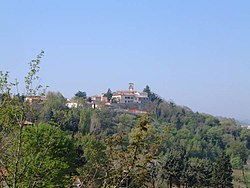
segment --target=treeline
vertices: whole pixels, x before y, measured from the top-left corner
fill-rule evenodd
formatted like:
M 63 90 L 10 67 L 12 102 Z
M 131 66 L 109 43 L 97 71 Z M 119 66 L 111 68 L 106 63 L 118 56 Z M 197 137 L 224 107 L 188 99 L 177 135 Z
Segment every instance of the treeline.
M 18 83 L 10 83 L 8 79 L 8 73 L 0 73 L 0 187 L 115 187 L 153 187 L 233 187 L 232 169 L 242 169 L 243 174 L 248 159 L 250 146 L 250 132 L 245 128 L 238 126 L 233 119 L 220 119 L 209 115 L 196 113 L 185 107 L 180 107 L 171 102 L 165 101 L 151 91 L 149 87 L 144 88 L 151 96 L 150 101 L 145 107 L 147 114 L 140 116 L 136 114 L 122 112 L 105 108 L 93 109 L 86 106 L 84 99 L 79 100 L 83 104 L 78 108 L 66 108 L 66 100 L 61 93 L 48 92 L 46 96 L 47 100 L 42 102 L 35 106 L 25 101 L 23 97 L 18 95 L 11 95 L 11 89 Z M 30 71 L 26 77 L 26 84 L 27 94 L 31 96 L 45 94 L 41 86 L 33 87 L 38 77 L 39 65 L 43 52 L 37 58 L 30 63 Z M 247 184 L 247 177 L 243 183 Z
M 87 141 L 79 143 L 84 160 L 86 156 L 86 150 L 91 151 L 99 150 L 93 147 L 101 145 L 106 151 L 100 150 L 99 158 L 112 158 L 112 156 L 107 156 L 107 149 L 112 146 L 125 151 L 130 147 L 130 134 L 137 134 L 139 130 L 148 136 L 143 142 L 145 151 L 142 152 L 149 152 L 151 147 L 154 147 L 155 153 L 151 156 L 151 160 L 146 163 L 144 167 L 146 171 L 144 175 L 143 184 L 135 184 L 135 179 L 130 178 L 132 171 L 125 181 L 132 186 L 139 187 L 145 184 L 149 186 L 150 183 L 157 187 L 168 184 L 178 186 L 195 187 L 206 187 L 218 185 L 229 187 L 232 185 L 232 169 L 242 169 L 246 163 L 248 158 L 250 145 L 250 132 L 245 128 L 238 126 L 233 119 L 219 119 L 210 115 L 195 113 L 189 109 L 175 105 L 173 102 L 167 102 L 159 98 L 147 104 L 146 108 L 148 112 L 146 125 L 151 128 L 138 129 L 143 118 L 135 114 L 117 112 L 113 110 L 104 109 L 78 108 L 68 109 L 59 102 L 56 106 L 54 102 L 64 100 L 56 100 L 57 97 L 63 99 L 61 94 L 57 93 L 49 93 L 47 100 L 41 114 L 40 121 L 56 126 L 65 131 L 69 129 L 74 138 Z M 103 185 L 104 177 L 91 177 L 92 181 L 88 182 L 89 175 L 87 179 L 80 179 L 87 184 L 93 182 L 98 183 L 94 180 L 101 180 L 98 185 Z M 112 153 L 121 157 L 116 161 L 117 165 L 125 168 L 125 164 L 118 164 L 127 153 Z M 90 156 L 86 157 L 91 161 L 89 168 L 84 167 L 85 170 L 92 170 L 91 166 L 95 160 L 95 164 L 98 160 L 95 155 L 94 160 Z M 115 142 L 111 145 L 107 145 L 110 139 L 115 139 L 117 143 L 122 142 L 117 146 Z M 85 139 L 91 139 L 100 144 L 93 145 Z M 95 166 L 108 163 L 101 162 Z M 134 170 L 135 175 L 140 171 Z M 117 141 L 117 137 L 122 140 Z M 43 117 L 51 116 L 45 119 Z M 104 170 L 102 174 L 106 174 Z M 138 153 L 138 156 L 143 155 Z

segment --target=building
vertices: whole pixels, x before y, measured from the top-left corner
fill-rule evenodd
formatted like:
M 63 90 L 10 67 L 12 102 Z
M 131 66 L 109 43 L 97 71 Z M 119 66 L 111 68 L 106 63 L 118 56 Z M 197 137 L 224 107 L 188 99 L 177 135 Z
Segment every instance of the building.
M 36 109 L 37 110 L 38 110 L 42 109 L 47 99 L 45 98 L 47 97 L 37 96 L 27 96 L 24 101 L 29 105 Z
M 82 98 L 74 98 L 72 99 L 67 99 L 66 106 L 69 108 L 74 108 L 83 107 L 84 105 L 85 104 L 86 104 L 85 100 Z
M 37 96 L 27 96 L 29 97 L 25 97 L 25 102 L 26 102 L 31 105 L 39 105 L 46 101 L 46 98 L 45 97 Z
M 94 102 L 101 102 L 102 98 L 101 96 L 95 95 L 96 96 L 91 96 L 91 101 Z
M 148 94 L 144 92 L 139 92 L 135 90 L 134 89 L 134 85 L 133 83 L 129 83 L 129 87 L 128 90 L 124 90 L 118 91 L 114 93 L 113 94 L 111 101 L 114 103 L 145 103 L 149 101 Z
M 77 101 L 67 99 L 66 106 L 69 108 L 77 108 L 79 105 Z
M 101 96 L 97 95 L 91 96 L 91 102 L 94 103 L 107 103 L 108 101 L 107 96 L 106 98 L 105 94 L 104 94 L 100 95 Z

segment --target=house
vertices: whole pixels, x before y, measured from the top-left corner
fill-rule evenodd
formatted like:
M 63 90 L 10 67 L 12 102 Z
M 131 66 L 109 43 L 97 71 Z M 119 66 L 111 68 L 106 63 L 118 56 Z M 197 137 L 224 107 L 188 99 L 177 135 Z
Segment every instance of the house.
M 78 102 L 73 100 L 67 99 L 66 106 L 69 108 L 77 108 L 79 106 Z
M 108 97 L 106 96 L 105 95 L 105 94 L 102 94 L 101 97 L 101 101 L 105 103 L 106 103 L 110 102 L 108 101 Z
M 47 97 L 37 96 L 29 96 L 25 97 L 24 101 L 29 105 L 38 110 L 42 109 L 47 99 L 45 98 Z
M 91 102 L 94 103 L 107 103 L 108 102 L 108 98 L 104 95 L 106 94 L 104 94 L 100 95 L 101 96 L 97 95 L 91 96 Z
M 36 96 L 28 96 L 26 97 L 25 98 L 25 102 L 26 102 L 31 105 L 39 105 L 43 103 L 45 100 L 46 102 L 46 97 Z
M 101 102 L 102 97 L 97 95 L 93 95 L 95 96 L 91 96 L 91 101 L 94 102 Z
M 114 93 L 113 94 L 112 99 L 113 103 L 145 103 L 149 101 L 148 94 L 144 92 L 139 92 L 135 90 L 134 89 L 134 85 L 133 83 L 129 83 L 129 87 L 128 90 L 124 90 L 118 91 Z

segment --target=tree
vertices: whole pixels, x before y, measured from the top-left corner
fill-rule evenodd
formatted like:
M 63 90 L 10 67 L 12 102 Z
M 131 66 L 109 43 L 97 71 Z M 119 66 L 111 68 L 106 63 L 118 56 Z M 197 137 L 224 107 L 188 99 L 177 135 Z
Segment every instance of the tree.
M 8 72 L 4 73 L 0 72 L 0 83 L 1 101 L 0 108 L 1 106 L 0 115 L 0 126 L 1 124 L 0 137 L 1 143 L 3 148 L 6 149 L 2 157 L 0 167 L 4 167 L 8 169 L 8 173 L 9 175 L 5 181 L 5 184 L 12 185 L 13 188 L 16 188 L 18 184 L 20 179 L 19 175 L 21 170 L 20 168 L 20 164 L 22 157 L 23 133 L 24 126 L 26 122 L 30 116 L 35 116 L 35 110 L 29 105 L 21 100 L 18 94 L 12 98 L 10 92 L 13 86 L 17 86 L 18 82 L 14 83 L 9 82 L 8 77 Z M 29 63 L 29 71 L 25 79 L 26 96 L 44 95 L 46 87 L 45 88 L 35 82 L 39 81 L 39 76 L 37 75 L 40 69 L 40 63 L 44 53 L 43 50 L 37 57 Z
M 87 187 L 97 187 L 97 185 L 101 185 L 104 177 L 105 175 L 105 170 L 107 159 L 105 151 L 106 147 L 104 143 L 96 138 L 96 136 L 92 135 L 84 135 L 84 136 L 80 133 L 76 135 L 76 137 L 79 148 L 82 152 L 81 156 L 80 157 L 84 163 L 77 168 L 77 172 L 79 173 L 79 178 L 82 184 Z
M 147 183 L 147 178 L 150 174 L 150 165 L 155 160 L 159 145 L 158 141 L 160 140 L 157 135 L 154 128 L 148 115 L 145 115 L 140 118 L 137 124 L 131 131 L 129 135 L 123 132 L 118 133 L 107 139 L 107 156 L 108 160 L 106 174 L 104 178 L 104 182 L 103 187 L 120 187 L 125 186 L 138 187 L 142 187 Z
M 164 163 L 163 168 L 163 177 L 166 181 L 167 179 L 168 185 L 171 188 L 172 188 L 174 184 L 178 186 L 182 185 L 181 184 L 181 178 L 185 171 L 185 167 L 187 159 L 186 156 L 186 151 L 181 148 L 177 147 L 178 148 L 174 148 L 165 155 Z
M 232 157 L 239 157 L 242 162 L 243 166 L 246 162 L 248 157 L 248 151 L 246 147 L 246 144 L 242 142 L 238 141 L 234 141 L 234 143 L 233 141 L 227 150 L 227 154 L 231 156 Z
M 41 60 L 44 55 L 44 51 L 42 49 L 41 52 L 38 54 L 36 59 L 32 60 L 29 64 L 29 71 L 26 77 L 25 78 L 25 83 L 26 95 L 29 96 L 37 96 L 37 95 L 41 96 L 45 95 L 46 90 L 48 86 L 44 87 L 40 84 L 39 85 L 39 81 L 40 77 L 36 74 L 38 74 L 40 70 L 40 64 Z
M 87 96 L 86 92 L 80 91 L 79 91 L 75 94 L 75 98 L 81 98 L 86 99 L 87 97 Z
M 0 159 L 0 168 L 8 169 L 9 176 L 6 178 L 5 183 L 14 187 L 16 187 L 18 179 L 19 165 L 20 160 L 21 156 L 21 148 L 23 141 L 22 139 L 24 123 L 26 119 L 26 112 L 28 111 L 28 107 L 25 103 L 21 102 L 16 98 L 11 98 L 7 93 L 3 100 L 3 104 L 0 111 L 0 126 L 1 124 L 0 137 L 1 152 Z M 11 179 L 11 184 L 7 180 Z
M 234 157 L 231 157 L 231 161 L 230 161 L 232 165 L 232 168 L 235 169 L 241 169 L 242 167 L 242 161 L 240 157 L 238 156 Z
M 151 93 L 151 90 L 149 86 L 147 84 L 146 86 L 143 90 L 143 92 L 147 92 L 145 93 L 149 94 Z
M 212 182 L 215 187 L 222 188 L 229 188 L 233 187 L 233 182 L 232 184 L 233 179 L 232 174 L 233 173 L 232 168 L 230 161 L 230 157 L 223 152 L 218 156 L 218 157 L 216 162 L 214 168 L 212 176 Z
M 80 133 L 84 135 L 90 133 L 91 119 L 91 117 L 93 113 L 93 109 L 89 109 L 85 108 L 87 109 L 81 109 L 80 114 L 80 118 L 79 125 L 78 129 Z
M 55 110 L 62 110 L 66 109 L 66 98 L 59 92 L 48 92 L 46 96 L 46 100 L 44 109 L 45 108 L 49 108 Z
M 113 95 L 112 90 L 111 92 L 110 87 L 107 92 L 108 93 L 106 93 L 103 95 L 108 98 L 106 99 L 110 102 Z
M 18 173 L 18 178 L 19 180 L 17 184 L 18 187 L 64 187 L 70 184 L 70 175 L 74 172 L 75 168 L 74 164 L 76 156 L 75 157 L 76 150 L 73 141 L 69 135 L 58 128 L 51 126 L 47 124 L 40 124 L 40 125 L 28 127 L 25 127 L 23 131 L 23 141 L 22 148 L 21 157 L 19 165 L 20 170 Z
M 205 124 L 206 125 L 213 127 L 215 126 L 219 126 L 220 124 L 220 123 L 219 119 L 212 116 L 208 116 L 206 119 Z
M 73 109 L 64 110 L 63 112 L 63 116 L 62 121 L 60 126 L 62 130 L 67 131 L 72 131 L 74 135 L 76 133 L 77 133 L 79 125 L 80 119 L 80 109 L 76 108 L 71 108 Z
M 211 186 L 212 168 L 212 164 L 209 160 L 196 158 L 189 158 L 185 165 L 184 178 L 182 176 L 182 184 L 186 186 L 184 187 L 207 187 Z
M 158 99 L 160 99 L 160 97 L 156 94 L 153 92 L 151 92 L 151 90 L 149 86 L 147 84 L 146 86 L 143 90 L 143 92 L 147 93 L 150 101 L 152 102 Z
M 46 102 L 45 100 L 44 106 L 41 111 L 41 117 L 40 117 L 43 121 L 47 123 L 51 121 L 55 123 L 56 120 L 58 124 L 59 122 L 59 119 L 64 117 L 61 114 L 61 110 L 62 111 L 66 109 L 66 100 L 63 95 L 59 92 L 48 92 L 46 96 Z M 59 113 L 60 115 L 58 115 Z

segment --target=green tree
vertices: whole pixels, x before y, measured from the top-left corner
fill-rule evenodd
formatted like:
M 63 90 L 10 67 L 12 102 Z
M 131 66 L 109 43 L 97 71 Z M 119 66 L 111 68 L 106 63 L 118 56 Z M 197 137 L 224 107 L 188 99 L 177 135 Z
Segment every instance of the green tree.
M 218 157 L 216 162 L 214 168 L 212 176 L 212 182 L 215 187 L 222 188 L 229 188 L 233 187 L 233 182 L 232 184 L 233 179 L 232 174 L 233 173 L 232 168 L 230 161 L 230 157 L 223 152 L 218 156 Z
M 221 125 L 220 124 L 220 123 L 219 119 L 216 118 L 212 116 L 208 116 L 205 121 L 205 125 L 211 126 L 212 127 Z
M 107 93 L 104 94 L 105 98 L 106 96 L 109 102 L 110 101 L 113 95 L 113 94 L 110 88 L 109 88 L 107 92 Z
M 76 150 L 73 141 L 69 135 L 62 131 L 58 128 L 45 124 L 41 124 L 41 125 L 29 127 L 25 127 L 23 131 L 23 142 L 22 146 L 21 159 L 19 165 L 20 170 L 18 173 L 18 179 L 17 187 L 64 187 L 70 184 L 70 180 L 71 176 L 75 169 L 75 165 L 74 164 L 76 156 Z
M 79 146 L 79 149 L 81 149 L 82 153 L 80 157 L 84 163 L 77 168 L 77 172 L 79 173 L 79 178 L 82 184 L 87 187 L 96 187 L 100 186 L 103 182 L 103 181 L 105 174 L 105 166 L 107 161 L 107 157 L 105 151 L 106 147 L 104 143 L 96 138 L 96 136 L 92 135 L 87 135 L 77 134 L 76 136 L 77 142 Z
M 242 167 L 242 161 L 240 157 L 238 156 L 234 157 L 231 157 L 230 163 L 231 162 L 233 170 L 234 169 L 241 169 Z
M 11 98 L 7 93 L 3 100 L 3 104 L 0 111 L 0 143 L 1 147 L 0 152 L 1 150 L 0 161 L 0 168 L 8 169 L 9 177 L 4 181 L 9 185 L 16 187 L 18 179 L 19 165 L 20 160 L 21 156 L 21 147 L 24 139 L 22 139 L 24 123 L 26 119 L 26 113 L 29 109 L 25 103 L 21 102 L 16 98 Z M 11 182 L 7 181 L 7 180 L 11 179 Z
M 149 86 L 147 84 L 146 86 L 143 90 L 143 92 L 147 93 L 150 101 L 152 101 L 152 102 L 158 99 L 160 99 L 160 97 L 156 94 L 153 92 L 151 92 L 151 90 Z
M 248 156 L 248 151 L 246 147 L 245 143 L 239 141 L 235 141 L 232 143 L 231 144 L 227 150 L 227 154 L 233 157 L 240 157 L 240 159 L 244 165 L 246 163 Z
M 0 108 L 1 106 L 0 115 L 0 126 L 1 124 L 0 135 L 1 144 L 5 150 L 2 155 L 0 167 L 3 167 L 8 170 L 9 176 L 6 178 L 5 183 L 14 188 L 16 188 L 19 182 L 20 178 L 19 174 L 21 170 L 20 168 L 20 164 L 22 157 L 23 136 L 23 132 L 24 126 L 29 117 L 35 116 L 36 112 L 31 106 L 26 103 L 24 103 L 18 95 L 11 97 L 10 92 L 13 86 L 17 86 L 18 82 L 13 83 L 9 82 L 8 77 L 8 73 L 4 73 L 0 72 L 0 83 L 1 101 Z M 45 95 L 45 90 L 42 86 L 38 84 L 39 78 L 38 73 L 40 69 L 40 61 L 43 56 L 44 52 L 42 51 L 37 57 L 29 63 L 29 71 L 25 79 L 26 96 Z
M 66 98 L 59 92 L 48 92 L 46 96 L 46 100 L 44 109 L 45 108 L 49 108 L 55 110 L 62 110 L 66 109 L 66 105 L 65 107 L 66 102 Z
M 41 60 L 44 55 L 44 51 L 43 50 L 37 55 L 36 59 L 32 60 L 29 64 L 29 71 L 26 77 L 25 78 L 25 83 L 26 95 L 29 96 L 41 96 L 45 95 L 46 91 L 46 90 L 48 86 L 44 87 L 40 84 L 39 83 L 40 76 L 39 78 L 38 74 L 40 70 L 40 64 Z
M 163 173 L 163 177 L 166 181 L 167 179 L 168 187 L 171 188 L 175 185 L 179 187 L 180 187 L 181 183 L 181 178 L 183 178 L 182 175 L 183 175 L 185 171 L 185 167 L 187 159 L 186 155 L 186 151 L 181 148 L 177 147 L 172 149 L 166 154 L 164 158 Z
M 71 108 L 73 109 L 68 109 L 63 111 L 63 119 L 62 117 L 63 123 L 62 121 L 60 126 L 62 130 L 67 131 L 72 131 L 74 135 L 76 133 L 77 133 L 79 127 L 80 117 L 80 109 L 78 108 Z
M 186 186 L 184 187 L 210 187 L 211 185 L 212 172 L 213 168 L 212 169 L 212 164 L 209 160 L 205 159 L 193 158 L 189 158 L 185 165 L 184 179 L 182 176 L 182 184 Z
M 42 108 L 40 118 L 44 121 L 42 122 L 46 122 L 46 123 L 51 121 L 55 123 L 57 120 L 57 124 L 61 121 L 63 121 L 59 119 L 62 118 L 63 118 L 62 111 L 66 109 L 66 100 L 63 95 L 59 92 L 48 92 L 46 96 L 46 100 L 44 104 L 44 107 Z
M 87 109 L 81 109 L 80 114 L 79 128 L 79 132 L 83 134 L 84 135 L 90 133 L 91 117 L 93 113 L 93 109 L 89 109 L 85 108 Z
M 150 165 L 156 157 L 157 152 L 159 144 L 158 141 L 159 141 L 154 126 L 152 126 L 150 119 L 147 115 L 141 117 L 137 124 L 131 131 L 128 138 L 126 133 L 122 132 L 114 135 L 107 140 L 107 155 L 108 159 L 106 175 L 104 179 L 103 187 L 114 187 L 129 186 L 142 187 L 147 183 L 147 178 L 150 174 Z
M 75 98 L 81 98 L 86 99 L 87 97 L 87 96 L 86 92 L 80 91 L 79 91 L 75 94 Z

